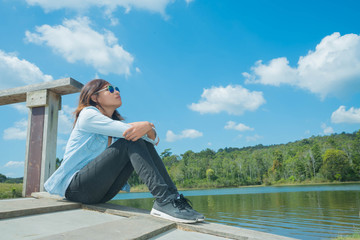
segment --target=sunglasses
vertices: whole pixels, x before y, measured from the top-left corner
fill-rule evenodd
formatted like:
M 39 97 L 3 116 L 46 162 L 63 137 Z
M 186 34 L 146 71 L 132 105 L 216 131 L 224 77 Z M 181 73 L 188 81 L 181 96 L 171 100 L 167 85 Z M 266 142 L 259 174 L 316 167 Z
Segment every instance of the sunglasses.
M 100 90 L 94 93 L 95 94 L 96 94 L 103 91 L 107 90 L 111 93 L 115 93 L 113 92 L 116 91 L 120 92 L 119 88 L 118 87 L 114 87 L 111 85 L 109 85 L 103 89 Z

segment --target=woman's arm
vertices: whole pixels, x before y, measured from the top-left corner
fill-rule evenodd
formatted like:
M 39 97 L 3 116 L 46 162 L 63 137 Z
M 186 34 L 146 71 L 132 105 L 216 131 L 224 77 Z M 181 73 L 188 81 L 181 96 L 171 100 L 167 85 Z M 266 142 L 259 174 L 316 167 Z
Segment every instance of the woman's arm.
M 156 133 L 154 129 L 154 124 L 146 121 L 144 122 L 138 122 L 128 123 L 132 126 L 130 128 L 125 131 L 123 135 L 125 139 L 135 141 L 142 137 L 142 136 L 147 135 L 149 139 L 155 140 L 156 136 Z
M 147 134 L 147 135 L 150 139 L 155 140 L 157 135 L 154 124 L 152 123 L 150 123 L 152 127 L 152 128 Z
M 78 125 L 79 129 L 89 132 L 91 132 L 108 136 L 119 137 L 124 138 L 128 140 L 135 141 L 142 137 L 146 140 L 157 146 L 158 141 L 156 133 L 153 129 L 154 124 L 147 122 L 142 122 L 126 123 L 119 121 L 113 120 L 106 116 L 102 114 L 99 110 L 94 107 L 90 107 L 82 110 L 78 119 Z

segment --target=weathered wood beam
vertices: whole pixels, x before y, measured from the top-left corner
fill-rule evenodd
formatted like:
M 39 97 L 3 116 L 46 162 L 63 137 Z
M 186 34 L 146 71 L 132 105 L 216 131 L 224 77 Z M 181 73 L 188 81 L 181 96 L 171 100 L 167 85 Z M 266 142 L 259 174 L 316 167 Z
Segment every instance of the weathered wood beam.
M 36 84 L 20 87 L 12 88 L 10 89 L 0 90 L 0 106 L 10 104 L 24 102 L 27 100 L 26 97 L 28 92 L 32 92 L 45 89 L 49 90 L 59 95 L 65 95 L 79 92 L 83 85 L 79 82 L 71 78 L 62 79 Z

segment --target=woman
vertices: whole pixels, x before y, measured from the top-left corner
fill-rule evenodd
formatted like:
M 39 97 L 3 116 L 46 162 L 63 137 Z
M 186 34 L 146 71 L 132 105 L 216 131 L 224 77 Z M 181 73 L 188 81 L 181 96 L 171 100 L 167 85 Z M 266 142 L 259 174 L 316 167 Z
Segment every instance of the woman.
M 119 89 L 110 85 L 107 81 L 100 79 L 94 79 L 85 85 L 81 90 L 78 107 L 75 111 L 75 123 L 66 147 L 64 159 L 61 165 L 47 181 L 44 186 L 49 193 L 64 196 L 69 200 L 88 204 L 103 203 L 109 201 L 123 188 L 127 188 L 127 181 L 134 169 L 138 175 L 147 186 L 152 195 L 156 198 L 151 213 L 152 215 L 180 222 L 191 223 L 204 220 L 204 216 L 192 209 L 188 200 L 179 194 L 154 146 L 158 144 L 159 140 L 153 124 L 148 122 L 142 122 L 124 123 L 122 118 L 116 109 L 122 105 Z

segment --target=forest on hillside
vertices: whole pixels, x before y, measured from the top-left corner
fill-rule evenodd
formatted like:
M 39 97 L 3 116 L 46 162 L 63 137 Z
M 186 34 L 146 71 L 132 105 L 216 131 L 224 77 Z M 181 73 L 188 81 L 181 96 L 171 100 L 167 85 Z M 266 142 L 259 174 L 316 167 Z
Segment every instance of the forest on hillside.
M 327 136 L 315 136 L 294 142 L 283 144 L 267 146 L 259 145 L 240 148 L 232 147 L 216 150 L 207 149 L 199 152 L 187 151 L 179 156 L 171 153 L 171 149 L 165 149 L 160 155 L 171 177 L 178 187 L 183 188 L 204 188 L 233 187 L 249 185 L 266 185 L 288 183 L 297 183 L 310 182 L 314 183 L 338 181 L 360 181 L 360 130 L 353 133 L 334 134 Z M 143 184 L 134 171 L 129 180 L 130 185 L 135 186 Z M 22 178 L 16 179 L 12 179 L 0 174 L 0 182 L 22 182 Z M 62 163 L 58 158 L 56 164 L 58 166 Z
M 329 136 L 315 136 L 305 139 L 285 144 L 267 146 L 257 145 L 252 147 L 220 149 L 216 152 L 210 149 L 203 150 L 197 153 L 190 150 L 179 156 L 172 154 L 171 149 L 164 150 L 160 155 L 170 175 L 178 187 L 185 188 L 203 188 L 232 187 L 248 185 L 259 185 L 263 184 L 267 185 L 285 183 L 348 181 L 356 181 L 360 180 L 360 130 L 352 133 L 333 134 Z M 133 173 L 129 180 L 130 185 L 134 186 L 142 184 L 137 175 Z

